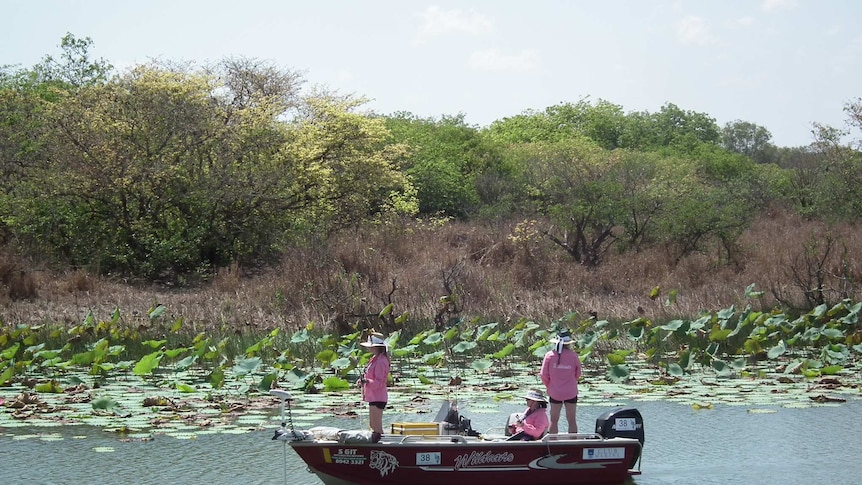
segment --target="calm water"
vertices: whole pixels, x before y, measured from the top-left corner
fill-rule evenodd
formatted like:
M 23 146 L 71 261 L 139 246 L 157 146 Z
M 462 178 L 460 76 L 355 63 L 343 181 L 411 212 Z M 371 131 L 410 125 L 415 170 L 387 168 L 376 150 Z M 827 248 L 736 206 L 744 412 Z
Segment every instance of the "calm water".
M 774 484 L 778 485 L 845 484 L 859 483 L 862 472 L 862 420 L 862 398 L 836 406 L 805 408 L 718 405 L 712 410 L 695 411 L 683 404 L 658 402 L 614 402 L 637 407 L 643 415 L 646 437 L 641 475 L 633 481 L 637 485 L 694 484 Z M 57 484 L 285 484 L 285 464 L 288 484 L 320 484 L 288 446 L 271 440 L 272 430 L 239 434 L 202 435 L 192 441 L 158 436 L 154 441 L 124 443 L 107 433 L 94 429 L 77 426 L 66 428 L 1 430 L 0 443 L 0 483 Z M 503 425 L 507 414 L 521 410 L 522 405 L 502 404 L 500 414 L 470 414 L 468 406 L 462 410 L 477 430 Z M 596 417 L 611 407 L 580 406 L 579 425 L 582 431 L 593 431 Z M 35 432 L 62 433 L 67 438 L 59 441 L 16 440 L 9 435 Z M 323 424 L 347 428 L 357 427 L 357 420 L 331 420 Z M 385 416 L 385 422 L 421 420 L 413 416 Z M 95 452 L 96 447 L 112 447 L 114 452 Z M 273 409 L 273 426 L 277 425 L 277 409 Z

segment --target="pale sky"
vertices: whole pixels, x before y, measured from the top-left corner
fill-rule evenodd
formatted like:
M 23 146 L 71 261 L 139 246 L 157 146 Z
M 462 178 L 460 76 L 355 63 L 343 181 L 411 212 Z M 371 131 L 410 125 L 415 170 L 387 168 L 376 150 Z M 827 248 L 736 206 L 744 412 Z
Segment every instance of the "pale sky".
M 95 42 L 90 54 L 122 69 L 154 58 L 203 64 L 230 57 L 247 57 L 271 62 L 281 68 L 302 73 L 308 84 L 370 99 L 365 108 L 384 115 L 403 110 L 424 117 L 464 114 L 467 123 L 480 127 L 530 109 L 538 111 L 559 103 L 602 99 L 621 106 L 625 112 L 642 111 L 657 112 L 666 103 L 712 116 L 720 126 L 738 119 L 768 128 L 777 146 L 810 145 L 812 122 L 846 128 L 845 104 L 862 96 L 862 0 L 499 0 L 423 1 L 401 0 L 232 0 L 0 0 L 0 64 L 30 68 L 48 54 L 58 57 L 60 39 L 68 32 Z

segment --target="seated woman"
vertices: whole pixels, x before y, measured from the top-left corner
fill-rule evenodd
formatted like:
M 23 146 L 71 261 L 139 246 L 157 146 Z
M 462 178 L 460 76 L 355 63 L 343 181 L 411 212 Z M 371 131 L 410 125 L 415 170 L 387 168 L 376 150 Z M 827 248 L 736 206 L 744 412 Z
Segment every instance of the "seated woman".
M 527 408 L 523 415 L 519 416 L 515 423 L 510 424 L 510 431 L 512 435 L 508 438 L 508 442 L 517 440 L 530 441 L 542 438 L 549 426 L 549 420 L 546 411 L 547 405 L 547 401 L 542 392 L 538 390 L 530 390 L 524 397 L 527 402 Z

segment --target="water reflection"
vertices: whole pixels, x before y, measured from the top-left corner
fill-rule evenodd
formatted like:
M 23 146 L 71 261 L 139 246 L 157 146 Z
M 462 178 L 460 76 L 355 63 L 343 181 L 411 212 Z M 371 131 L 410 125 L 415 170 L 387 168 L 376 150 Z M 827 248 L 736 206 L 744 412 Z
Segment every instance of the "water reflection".
M 644 417 L 646 437 L 642 465 L 643 475 L 633 481 L 638 485 L 693 484 L 760 484 L 795 485 L 855 483 L 862 474 L 862 442 L 858 438 L 862 429 L 858 417 L 862 411 L 862 400 L 856 399 L 840 405 L 796 408 L 743 405 L 738 406 L 716 405 L 714 409 L 697 411 L 678 403 L 630 401 L 622 404 L 636 406 Z M 277 409 L 273 409 L 272 428 L 243 434 L 203 434 L 187 440 L 157 435 L 153 441 L 121 442 L 112 434 L 84 426 L 61 428 L 0 429 L 0 455 L 3 459 L 0 475 L 1 483 L 74 484 L 106 483 L 119 484 L 284 484 L 320 484 L 290 449 L 270 439 L 278 422 Z M 462 404 L 462 413 L 472 420 L 474 429 L 481 430 L 502 425 L 508 413 L 520 410 L 521 403 L 499 404 L 500 413 L 470 412 L 469 404 Z M 579 427 L 583 430 L 593 430 L 596 417 L 609 408 L 598 406 L 580 406 Z M 63 440 L 18 439 L 14 437 L 30 433 L 49 433 L 61 436 Z M 331 419 L 318 423 L 345 428 L 357 427 L 357 419 Z M 387 415 L 385 421 L 420 421 L 426 417 Z M 97 452 L 100 446 L 114 451 Z

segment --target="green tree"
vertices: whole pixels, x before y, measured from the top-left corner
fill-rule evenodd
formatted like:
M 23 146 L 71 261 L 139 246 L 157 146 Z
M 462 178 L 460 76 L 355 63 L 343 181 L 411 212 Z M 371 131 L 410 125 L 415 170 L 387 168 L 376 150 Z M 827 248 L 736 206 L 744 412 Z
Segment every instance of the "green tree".
M 664 216 L 660 222 L 660 232 L 665 235 L 666 241 L 674 251 L 676 261 L 695 252 L 707 253 L 711 248 L 719 248 L 728 262 L 738 262 L 741 251 L 737 244 L 738 238 L 749 225 L 754 214 L 750 203 L 740 203 L 737 183 L 724 186 L 701 186 L 694 188 L 688 193 L 670 203 Z
M 676 164 L 685 168 L 686 175 L 684 188 L 668 201 L 667 210 L 659 222 L 660 232 L 670 246 L 676 250 L 676 260 L 695 252 L 704 252 L 717 247 L 723 252 L 727 262 L 736 262 L 741 254 L 737 242 L 738 238 L 769 200 L 772 193 L 762 170 L 750 159 L 744 156 L 728 152 L 714 145 L 700 144 L 690 155 L 676 155 Z
M 721 135 L 721 146 L 728 151 L 745 155 L 758 163 L 774 163 L 777 159 L 777 148 L 769 142 L 773 136 L 766 128 L 753 123 L 737 120 L 724 125 Z
M 619 146 L 625 123 L 625 115 L 621 106 L 600 99 L 594 105 L 583 99 L 576 104 L 564 103 L 546 108 L 545 113 L 555 131 L 586 137 L 591 140 L 599 146 L 608 150 L 613 150 Z
M 400 169 L 399 162 L 404 159 L 406 146 L 391 142 L 385 120 L 360 113 L 356 110 L 366 102 L 363 98 L 336 96 L 324 93 L 314 93 L 306 97 L 295 119 L 289 126 L 290 140 L 285 152 L 302 168 L 295 175 L 313 188 L 308 194 L 312 200 L 316 222 L 325 223 L 334 230 L 371 219 L 403 215 L 415 215 L 418 210 L 417 189 Z
M 486 171 L 492 164 L 493 151 L 476 128 L 465 124 L 463 115 L 442 117 L 438 120 L 417 117 L 409 113 L 397 113 L 385 119 L 393 143 L 407 146 L 407 152 L 399 165 L 415 186 L 418 194 L 420 214 L 441 214 L 457 217 L 465 217 L 476 212 L 480 201 L 475 178 Z
M 622 107 L 600 99 L 594 105 L 584 99 L 575 103 L 562 103 L 548 107 L 541 112 L 529 110 L 519 115 L 494 122 L 488 127 L 486 135 L 496 141 L 507 143 L 557 142 L 582 137 L 590 139 L 601 147 L 608 149 L 618 148 L 626 120 Z
M 618 239 L 617 224 L 627 214 L 628 198 L 619 176 L 619 157 L 598 147 L 591 142 L 582 141 L 553 144 L 536 144 L 523 147 L 528 180 L 539 212 L 547 216 L 551 222 L 551 226 L 543 231 L 551 241 L 569 253 L 575 261 L 589 267 L 597 266 L 602 262 L 607 252 Z
M 22 181 L 23 175 L 30 166 L 39 162 L 41 146 L 40 141 L 41 135 L 44 131 L 43 101 L 38 84 L 34 82 L 32 72 L 4 70 L 0 72 L 0 188 L 0 192 L 7 195 L 13 192 Z
M 21 196 L 31 188 L 30 172 L 43 168 L 49 157 L 45 154 L 44 137 L 50 131 L 47 112 L 50 105 L 77 88 L 104 83 L 112 71 L 112 66 L 102 59 L 91 60 L 89 51 L 93 43 L 90 38 L 78 39 L 73 34 L 67 34 L 61 39 L 59 60 L 49 55 L 31 69 L 23 69 L 12 66 L 0 66 L 0 232 L 13 235 L 18 220 L 22 200 Z
M 90 55 L 90 50 L 93 46 L 93 40 L 88 37 L 81 39 L 76 38 L 73 34 L 67 33 L 61 40 L 60 47 L 62 51 L 58 59 L 50 55 L 46 55 L 39 64 L 33 68 L 40 82 L 58 84 L 73 87 L 80 87 L 101 84 L 107 81 L 113 70 L 113 66 L 102 58 L 91 60 Z
M 557 131 L 552 121 L 545 113 L 532 110 L 528 110 L 520 114 L 494 121 L 484 131 L 484 135 L 494 142 L 508 144 L 514 144 L 557 141 L 565 137 L 563 133 Z
M 619 150 L 614 153 L 618 158 L 618 167 L 616 173 L 624 194 L 627 194 L 625 209 L 619 220 L 619 224 L 623 230 L 619 242 L 620 250 L 639 250 L 665 240 L 659 230 L 662 219 L 675 217 L 669 211 L 677 200 L 686 197 L 695 181 L 696 177 L 690 164 L 673 157 L 668 157 L 652 152 Z
M 810 197 L 809 215 L 832 221 L 843 220 L 859 220 L 862 210 L 862 154 L 854 146 L 859 141 L 846 143 L 842 140 L 852 131 L 814 123 L 813 128 L 815 141 L 811 146 L 815 160 L 807 174 L 807 193 Z M 848 128 L 862 128 L 860 100 L 845 104 L 845 112 L 849 115 Z
M 639 112 L 631 113 L 626 118 L 626 122 L 620 137 L 620 146 L 629 148 L 646 150 L 668 147 L 685 152 L 692 150 L 700 144 L 718 144 L 720 140 L 720 130 L 713 118 L 704 113 L 683 110 L 670 102 L 661 107 L 659 113 Z
M 860 99 L 846 103 L 844 112 L 848 114 L 847 130 L 816 123 L 812 125 L 813 143 L 804 147 L 776 148 L 765 142 L 768 138 L 764 129 L 756 125 L 739 122 L 725 127 L 723 142 L 725 147 L 740 153 L 753 154 L 752 160 L 762 161 L 758 158 L 773 160 L 781 170 L 766 170 L 761 166 L 761 173 L 767 175 L 768 193 L 772 201 L 788 206 L 807 218 L 830 221 L 857 220 L 862 212 L 862 177 L 862 159 L 860 155 L 858 141 L 844 142 L 853 128 L 862 128 Z M 732 167 L 732 163 L 724 166 Z
M 407 181 L 391 162 L 396 158 L 385 144 L 384 124 L 348 110 L 362 103 L 315 94 L 299 98 L 296 83 L 300 78 L 258 63 L 233 60 L 202 72 L 161 65 L 142 65 L 106 83 L 81 87 L 50 106 L 51 132 L 47 149 L 52 164 L 29 174 L 32 189 L 15 221 L 15 228 L 75 265 L 95 264 L 102 270 L 120 271 L 152 278 L 170 278 L 227 264 L 239 259 L 255 259 L 277 253 L 292 229 L 320 226 L 331 228 L 386 211 L 409 213 L 416 208 Z

